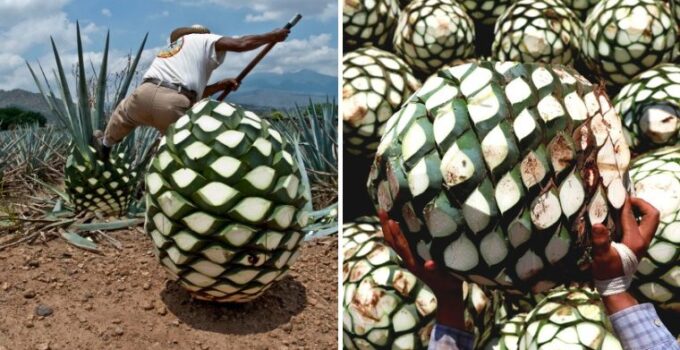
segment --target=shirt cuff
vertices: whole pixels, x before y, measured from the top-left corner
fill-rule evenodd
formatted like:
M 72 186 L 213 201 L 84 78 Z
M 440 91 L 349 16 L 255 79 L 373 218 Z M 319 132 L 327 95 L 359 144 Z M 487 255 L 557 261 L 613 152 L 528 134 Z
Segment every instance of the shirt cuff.
M 659 349 L 671 346 L 677 342 L 659 318 L 656 311 L 651 303 L 644 303 L 624 309 L 609 316 L 609 318 L 615 331 L 619 338 L 624 349 L 634 349 L 638 350 L 653 349 Z
M 442 349 L 453 349 L 464 350 L 473 349 L 474 341 L 474 335 L 461 329 L 452 328 L 438 324 L 435 324 L 431 334 L 430 342 L 428 348 L 429 350 Z

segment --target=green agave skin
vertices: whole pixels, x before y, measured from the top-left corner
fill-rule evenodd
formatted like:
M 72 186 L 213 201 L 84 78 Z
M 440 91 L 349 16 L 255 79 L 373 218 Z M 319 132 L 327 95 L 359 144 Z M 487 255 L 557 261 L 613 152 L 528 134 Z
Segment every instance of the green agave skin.
M 487 350 L 518 350 L 520 337 L 522 333 L 521 332 L 525 324 L 525 320 L 527 315 L 526 313 L 520 313 L 499 325 L 498 335 L 494 337 L 480 349 Z
M 137 171 L 131 171 L 129 162 L 125 153 L 112 154 L 106 163 L 98 159 L 94 162 L 84 157 L 76 149 L 72 149 L 71 153 L 67 159 L 65 167 L 65 187 L 70 200 L 75 206 L 75 212 L 99 212 L 107 215 L 124 216 L 127 212 L 132 196 L 134 180 L 137 175 Z M 94 155 L 96 151 L 92 149 L 91 151 Z
M 612 332 L 605 311 L 598 294 L 586 289 L 571 289 L 552 292 L 535 307 L 526 317 L 518 349 L 551 349 L 613 350 L 622 349 L 621 345 Z
M 602 0 L 564 0 L 563 3 L 569 8 L 581 19 L 585 20 L 589 12 L 595 5 Z
M 576 15 L 559 0 L 520 0 L 511 5 L 503 15 L 496 21 L 494 40 L 492 46 L 492 58 L 501 61 L 536 62 L 569 65 L 573 65 L 574 60 L 580 55 L 580 42 L 582 34 L 582 24 Z
M 640 300 L 651 302 L 664 308 L 680 312 L 680 146 L 674 146 L 660 149 L 643 155 L 635 159 L 631 165 L 630 174 L 637 196 L 647 201 L 656 207 L 660 212 L 661 222 L 645 256 L 641 260 L 634 278 L 631 289 Z
M 482 62 L 462 65 L 443 70 L 426 81 L 396 115 L 389 119 L 369 176 L 368 188 L 377 210 L 386 212 L 397 221 L 417 256 L 433 260 L 456 276 L 483 285 L 510 290 L 539 293 L 564 282 L 587 280 L 589 264 L 587 232 L 593 224 L 601 223 L 613 228 L 613 214 L 624 204 L 626 193 L 623 177 L 630 161 L 630 155 L 619 119 L 605 93 L 568 67 L 506 62 Z
M 451 0 L 414 0 L 406 6 L 400 15 L 393 41 L 395 52 L 420 75 L 429 76 L 442 67 L 456 60 L 469 58 L 473 56 L 475 51 L 474 43 L 475 37 L 475 30 L 473 21 L 465 12 L 463 7 Z
M 370 158 L 374 155 L 386 122 L 395 112 L 421 84 L 413 75 L 409 66 L 400 58 L 392 53 L 375 48 L 371 47 L 358 49 L 343 56 L 343 118 L 344 146 L 345 150 L 354 155 L 360 155 Z
M 493 26 L 498 18 L 500 17 L 515 0 L 457 0 L 466 10 L 466 11 L 474 20 L 488 26 Z
M 661 63 L 672 62 L 674 53 L 680 33 L 680 26 L 673 16 L 669 2 L 657 0 L 604 0 L 597 4 L 586 20 L 582 47 L 586 62 L 591 69 L 600 75 L 603 80 L 609 85 L 620 86 L 627 83 L 637 75 Z
M 355 49 L 360 47 L 373 46 L 388 49 L 391 47 L 392 35 L 400 13 L 400 3 L 396 0 L 343 0 L 343 40 L 346 51 Z
M 392 249 L 385 245 L 378 220 L 374 217 L 363 217 L 344 225 L 342 241 L 343 257 L 343 336 L 345 349 L 426 349 L 434 322 L 434 315 L 436 307 L 436 300 L 430 289 L 407 270 L 401 267 L 401 260 Z
M 639 75 L 622 88 L 619 93 L 613 101 L 618 114 L 622 117 L 629 143 L 638 152 L 670 145 L 674 145 L 680 143 L 680 66 L 672 64 L 661 64 Z
M 146 178 L 147 196 L 146 231 L 153 241 L 157 257 L 170 275 L 197 298 L 219 302 L 247 302 L 259 296 L 276 281 L 284 277 L 297 257 L 302 235 L 300 230 L 305 224 L 305 215 L 302 209 L 306 202 L 301 177 L 301 170 L 295 159 L 295 150 L 273 127 L 253 113 L 231 104 L 205 99 L 199 102 L 170 128 L 162 141 Z

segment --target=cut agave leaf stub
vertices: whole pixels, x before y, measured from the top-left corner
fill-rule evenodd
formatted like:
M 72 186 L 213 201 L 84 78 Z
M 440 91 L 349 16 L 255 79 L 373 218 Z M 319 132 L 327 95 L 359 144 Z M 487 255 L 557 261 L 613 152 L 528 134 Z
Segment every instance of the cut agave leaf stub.
M 418 256 L 430 256 L 455 274 L 467 279 L 503 289 L 540 292 L 557 284 L 589 280 L 589 274 L 582 271 L 589 261 L 588 244 L 584 235 L 594 223 L 603 223 L 613 229 L 613 222 L 626 197 L 626 180 L 630 155 L 621 123 L 603 90 L 568 67 L 548 64 L 482 61 L 444 68 L 427 80 L 389 121 L 376 155 L 368 186 L 377 209 L 387 211 L 400 225 Z
M 158 258 L 169 273 L 197 298 L 220 302 L 248 302 L 258 297 L 278 279 L 286 274 L 290 266 L 295 260 L 302 237 L 300 225 L 295 218 L 302 216 L 306 201 L 303 186 L 299 186 L 302 168 L 290 155 L 294 152 L 291 144 L 285 142 L 269 123 L 236 105 L 206 99 L 196 104 L 180 121 L 170 127 L 146 177 L 147 195 L 147 220 L 145 228 L 153 240 Z M 288 159 L 290 166 L 280 166 L 281 159 Z

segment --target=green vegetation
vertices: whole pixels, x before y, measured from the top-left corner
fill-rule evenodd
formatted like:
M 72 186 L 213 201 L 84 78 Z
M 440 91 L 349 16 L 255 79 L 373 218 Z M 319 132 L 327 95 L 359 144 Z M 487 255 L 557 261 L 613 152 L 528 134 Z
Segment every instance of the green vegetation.
M 38 124 L 40 126 L 44 126 L 47 120 L 43 115 L 37 112 L 29 111 L 14 107 L 9 107 L 5 108 L 0 108 L 0 130 L 7 130 L 16 128 L 22 126 Z

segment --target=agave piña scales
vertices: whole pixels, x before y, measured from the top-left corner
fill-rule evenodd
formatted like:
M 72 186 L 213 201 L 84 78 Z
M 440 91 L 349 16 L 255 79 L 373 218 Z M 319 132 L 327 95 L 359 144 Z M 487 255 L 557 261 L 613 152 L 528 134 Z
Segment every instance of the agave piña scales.
M 582 46 L 586 62 L 592 70 L 599 74 L 606 83 L 614 87 L 618 87 L 627 83 L 637 75 L 661 63 L 670 62 L 674 59 L 674 51 L 677 47 L 680 36 L 680 25 L 674 17 L 670 6 L 671 1 L 655 0 L 604 0 L 596 5 L 586 20 Z
M 630 145 L 638 152 L 670 145 L 674 145 L 680 143 L 680 66 L 672 64 L 661 64 L 637 76 L 623 87 L 614 100 L 615 107 L 623 122 Z
M 251 112 L 230 104 L 204 99 L 192 107 L 187 113 L 168 129 L 146 177 L 147 194 L 146 231 L 153 241 L 156 254 L 165 269 L 197 298 L 221 302 L 246 302 L 254 299 L 287 274 L 289 266 L 296 260 L 303 236 L 300 230 L 305 224 L 306 215 L 302 209 L 307 201 L 301 180 L 303 168 L 297 162 L 293 146 L 266 121 Z
M 631 289 L 640 300 L 649 301 L 664 308 L 680 312 L 680 146 L 673 146 L 646 153 L 635 159 L 631 165 L 630 175 L 635 187 L 635 195 L 649 202 L 660 211 L 660 223 L 645 256 L 641 260 L 634 278 Z
M 620 120 L 605 93 L 568 67 L 504 62 L 481 62 L 461 65 L 442 70 L 428 80 L 388 122 L 369 177 L 369 191 L 378 210 L 386 211 L 400 226 L 417 255 L 424 259 L 433 259 L 453 274 L 482 285 L 539 293 L 565 281 L 589 279 L 589 231 L 593 224 L 602 223 L 613 229 L 615 215 L 626 199 L 625 177 L 630 157 Z
M 343 328 L 344 348 L 349 349 L 426 349 L 434 322 L 434 314 L 436 307 L 436 299 L 428 287 L 402 266 L 401 259 L 385 244 L 377 217 L 361 217 L 354 222 L 345 224 L 343 228 L 343 298 L 342 302 L 343 312 Z

